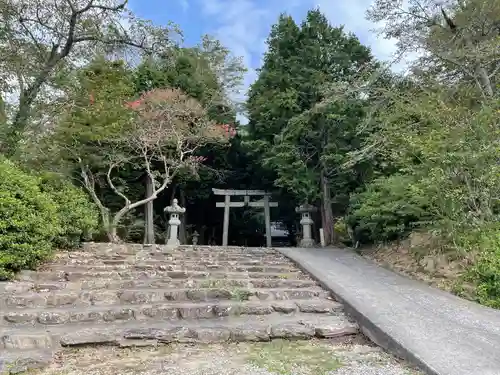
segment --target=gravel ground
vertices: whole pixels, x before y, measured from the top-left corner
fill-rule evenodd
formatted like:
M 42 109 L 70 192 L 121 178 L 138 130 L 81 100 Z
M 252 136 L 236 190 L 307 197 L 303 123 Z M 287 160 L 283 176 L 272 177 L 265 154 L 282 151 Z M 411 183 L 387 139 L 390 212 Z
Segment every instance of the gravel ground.
M 193 346 L 189 345 L 176 345 L 153 348 L 141 348 L 119 349 L 115 347 L 103 347 L 87 348 L 63 351 L 51 367 L 29 374 L 44 375 L 253 375 L 420 375 L 421 373 L 406 366 L 378 348 L 369 345 L 356 343 L 339 343 L 324 341 L 285 341 L 278 340 L 268 343 L 247 343 L 228 345 Z

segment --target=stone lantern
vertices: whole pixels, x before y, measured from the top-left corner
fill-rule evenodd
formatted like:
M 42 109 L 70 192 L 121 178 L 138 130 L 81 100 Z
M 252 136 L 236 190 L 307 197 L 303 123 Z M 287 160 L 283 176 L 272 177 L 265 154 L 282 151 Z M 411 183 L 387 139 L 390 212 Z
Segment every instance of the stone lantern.
M 299 242 L 300 247 L 314 247 L 315 243 L 312 237 L 312 231 L 311 227 L 314 223 L 310 215 L 317 210 L 315 207 L 306 203 L 296 208 L 296 212 L 301 214 L 301 218 L 300 223 L 302 226 L 302 234 L 303 238 Z
M 192 235 L 192 245 L 195 246 L 198 244 L 199 237 L 199 233 L 195 230 Z
M 168 222 L 169 226 L 169 238 L 166 245 L 173 246 L 177 246 L 181 244 L 178 238 L 178 232 L 181 222 L 178 215 L 185 213 L 186 209 L 178 205 L 178 200 L 174 199 L 171 206 L 165 207 L 164 211 L 170 214 L 170 218 Z

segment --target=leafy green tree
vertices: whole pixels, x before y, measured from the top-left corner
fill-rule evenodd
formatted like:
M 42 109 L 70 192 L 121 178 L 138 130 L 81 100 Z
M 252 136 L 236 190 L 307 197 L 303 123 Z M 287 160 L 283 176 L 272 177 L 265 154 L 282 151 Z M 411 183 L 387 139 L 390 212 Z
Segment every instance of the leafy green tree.
M 121 62 L 108 62 L 100 60 L 80 72 L 79 79 L 75 85 L 75 92 L 69 107 L 66 120 L 60 123 L 53 135 L 47 138 L 47 143 L 59 152 L 58 156 L 77 168 L 83 185 L 99 208 L 103 225 L 109 240 L 113 242 L 119 241 L 118 226 L 123 217 L 132 210 L 153 200 L 170 184 L 175 174 L 182 168 L 195 168 L 199 160 L 192 157 L 194 151 L 208 142 L 224 139 L 222 130 L 218 128 L 208 119 L 207 110 L 197 101 L 178 90 L 153 90 L 143 95 L 137 101 L 129 102 L 135 91 L 131 73 Z M 131 197 L 128 193 L 129 185 L 127 181 L 133 171 L 139 171 L 153 180 L 152 193 L 144 197 Z M 118 210 L 113 211 L 107 206 L 107 202 L 99 196 L 103 186 L 123 201 Z M 122 170 L 129 171 L 123 176 Z
M 320 10 L 311 10 L 299 28 L 290 17 L 282 16 L 273 28 L 268 40 L 269 48 L 257 81 L 252 87 L 248 102 L 251 134 L 254 140 L 253 144 L 263 155 L 263 162 L 276 173 L 275 184 L 293 193 L 297 202 L 320 200 L 323 225 L 327 244 L 333 240 L 334 208 L 337 215 L 344 213 L 347 204 L 349 192 L 359 183 L 357 171 L 344 171 L 340 168 L 344 154 L 356 148 L 359 142 L 356 138 L 356 124 L 363 115 L 363 101 L 358 99 L 322 105 L 325 89 L 325 82 L 349 82 L 362 67 L 371 63 L 372 57 L 369 49 L 363 46 L 354 35 L 346 34 L 341 27 L 332 27 Z
M 491 23 L 489 2 L 479 9 L 479 2 L 471 2 L 460 8 L 453 8 L 453 1 L 443 7 L 436 5 L 431 26 L 422 24 L 422 8 L 415 1 L 408 11 L 397 10 L 406 17 L 401 24 L 397 18 L 389 19 L 388 27 L 395 32 L 403 32 L 402 39 L 409 38 L 428 49 L 426 56 L 413 64 L 413 72 L 404 79 L 373 83 L 363 91 L 370 94 L 371 115 L 358 124 L 358 132 L 364 134 L 362 146 L 349 156 L 351 164 L 361 160 L 378 160 L 390 166 L 394 175 L 385 176 L 365 185 L 365 191 L 355 196 L 352 202 L 350 222 L 356 229 L 367 228 L 374 242 L 388 239 L 387 234 L 400 238 L 409 232 L 408 222 L 418 223 L 439 239 L 441 250 L 451 253 L 454 257 L 465 258 L 470 266 L 466 272 L 467 277 L 476 287 L 474 294 L 467 296 L 489 306 L 498 306 L 499 285 L 491 275 L 498 273 L 498 242 L 496 236 L 500 219 L 499 196 L 498 146 L 499 142 L 498 122 L 499 98 L 495 88 L 492 93 L 488 87 L 499 79 L 488 49 L 493 39 L 489 32 L 474 42 L 478 49 L 468 55 L 467 39 L 479 37 L 481 26 L 474 23 L 479 20 L 472 17 L 467 24 L 470 29 L 461 30 L 455 38 L 446 32 L 446 28 L 459 29 L 464 26 L 465 18 L 457 27 L 453 26 L 453 19 L 459 20 L 466 13 L 482 18 L 484 26 Z M 395 8 L 375 8 L 379 15 L 391 13 Z M 400 179 L 408 180 L 406 189 L 401 189 Z M 406 27 L 410 22 L 419 23 L 417 28 Z M 457 59 L 452 63 L 446 59 L 453 56 Z M 483 79 L 483 71 L 487 71 L 487 80 Z M 460 43 L 450 42 L 450 38 Z
M 90 197 L 83 189 L 72 184 L 72 182 L 64 176 L 45 172 L 40 176 L 40 188 L 43 193 L 47 193 L 57 206 L 60 220 L 61 231 L 54 240 L 54 244 L 60 249 L 71 249 L 76 247 L 84 240 L 89 240 L 99 231 L 99 213 L 94 203 L 90 201 Z
M 395 174 L 388 177 L 381 177 L 369 183 L 363 191 L 352 195 L 346 223 L 353 231 L 353 239 L 362 244 L 377 242 L 397 240 L 403 237 L 422 224 L 426 224 L 429 219 L 428 207 L 429 203 L 428 197 L 422 192 L 421 188 L 413 176 Z
M 67 76 L 76 66 L 93 60 L 97 54 L 108 53 L 121 53 L 131 49 L 148 54 L 162 52 L 171 45 L 171 35 L 174 30 L 170 25 L 166 27 L 156 27 L 150 22 L 137 18 L 127 7 L 128 0 L 108 0 L 69 0 L 61 2 L 49 2 L 38 0 L 5 0 L 0 5 L 0 54 L 2 58 L 0 65 L 0 82 L 15 79 L 14 87 L 19 93 L 18 100 L 7 124 L 8 126 L 2 146 L 5 153 L 11 155 L 16 151 L 19 142 L 35 118 L 41 120 L 49 115 L 49 108 L 57 99 L 59 92 L 68 83 Z M 47 111 L 43 113 L 36 113 L 43 107 Z M 50 116 L 58 114 L 50 112 Z
M 463 1 L 457 0 L 438 1 L 434 0 L 376 0 L 368 13 L 368 18 L 373 21 L 383 23 L 382 32 L 384 36 L 397 39 L 399 51 L 402 55 L 415 52 L 423 55 L 414 66 L 414 70 L 420 74 L 425 73 L 441 82 L 456 86 L 458 82 L 475 91 L 477 99 L 498 95 L 498 77 L 500 62 L 498 54 L 500 7 L 498 1 L 480 0 Z
M 54 248 L 52 242 L 62 231 L 57 205 L 47 193 L 43 193 L 40 189 L 40 181 L 38 177 L 24 172 L 13 163 L 3 158 L 0 161 L 0 280 L 12 277 L 14 273 L 22 269 L 32 268 L 50 257 Z
M 180 89 L 190 96 L 200 101 L 207 109 L 209 118 L 220 124 L 235 124 L 236 107 L 229 97 L 230 92 L 236 88 L 241 81 L 242 74 L 245 70 L 238 59 L 233 58 L 228 50 L 222 46 L 218 41 L 205 37 L 198 46 L 187 48 L 172 48 L 167 55 L 145 59 L 135 72 L 135 85 L 138 93 L 151 89 L 171 87 Z M 173 197 L 177 196 L 180 201 L 181 205 L 187 205 L 189 212 L 181 217 L 182 223 L 180 233 L 181 240 L 186 240 L 187 235 L 186 230 L 191 217 L 195 220 L 198 227 L 206 227 L 211 225 L 210 221 L 214 216 L 215 204 L 213 200 L 211 188 L 227 180 L 229 174 L 233 174 L 232 167 L 228 165 L 226 155 L 231 154 L 236 150 L 231 145 L 228 151 L 228 144 L 211 144 L 196 151 L 196 155 L 206 160 L 195 175 L 189 171 L 177 174 L 172 182 L 171 188 L 157 206 L 156 217 L 161 219 L 163 207 L 169 204 Z M 146 241 L 151 243 L 153 228 L 153 208 L 151 203 L 146 208 L 146 233 L 150 233 Z M 202 223 L 198 219 L 205 217 L 201 212 L 207 212 L 207 220 Z

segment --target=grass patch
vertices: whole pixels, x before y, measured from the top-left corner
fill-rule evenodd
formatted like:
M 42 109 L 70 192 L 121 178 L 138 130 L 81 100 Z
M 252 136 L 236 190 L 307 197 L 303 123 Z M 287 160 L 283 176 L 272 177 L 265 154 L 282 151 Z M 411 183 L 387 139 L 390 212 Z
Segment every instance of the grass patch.
M 200 284 L 200 288 L 223 288 L 227 286 L 227 282 L 224 280 L 214 279 L 212 280 L 208 280 L 204 281 Z
M 282 273 L 284 274 L 280 274 L 279 273 L 278 278 L 283 280 L 290 279 L 291 277 L 291 275 L 290 274 Z
M 313 375 L 322 375 L 335 370 L 343 366 L 343 364 L 333 351 L 323 344 L 316 341 L 298 341 L 274 340 L 268 343 L 262 343 L 248 344 L 245 352 L 248 361 L 257 367 L 265 369 L 273 373 L 281 375 L 287 375 L 298 372 Z
M 252 294 L 249 290 L 237 288 L 231 290 L 231 299 L 237 301 L 247 301 Z

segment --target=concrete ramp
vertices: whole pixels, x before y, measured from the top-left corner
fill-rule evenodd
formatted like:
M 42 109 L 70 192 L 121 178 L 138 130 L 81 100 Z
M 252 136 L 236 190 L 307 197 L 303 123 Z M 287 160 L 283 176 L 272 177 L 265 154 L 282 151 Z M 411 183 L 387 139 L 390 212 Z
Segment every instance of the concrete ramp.
M 431 375 L 500 375 L 500 311 L 481 306 L 384 269 L 348 250 L 336 249 L 319 249 L 281 248 L 280 252 L 292 260 L 334 294 L 338 300 L 344 304 L 345 311 L 357 320 L 363 332 L 375 342 L 398 356 L 411 362 Z

